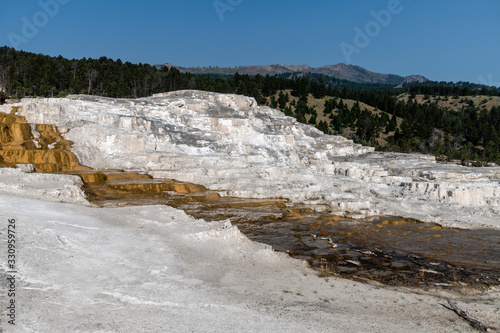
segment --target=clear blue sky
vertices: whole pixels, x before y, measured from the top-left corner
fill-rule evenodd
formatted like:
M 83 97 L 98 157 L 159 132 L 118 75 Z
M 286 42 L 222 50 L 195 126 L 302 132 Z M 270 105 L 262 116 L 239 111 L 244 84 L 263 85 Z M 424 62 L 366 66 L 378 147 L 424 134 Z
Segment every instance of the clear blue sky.
M 500 86 L 500 0 L 319 0 L 311 1 L 287 0 L 173 0 L 169 1 L 155 0 L 48 0 L 26 1 L 3 1 L 0 16 L 0 45 L 14 46 L 27 51 L 71 58 L 106 56 L 113 59 L 154 64 L 169 63 L 180 66 L 228 66 L 278 64 L 305 64 L 315 67 L 343 62 L 361 66 L 373 71 L 403 75 L 420 74 L 434 80 L 484 82 L 491 82 Z M 390 17 L 382 15 L 380 24 L 375 19 L 371 12 L 390 13 Z M 368 26 L 368 36 L 356 38 L 356 26 L 364 35 Z M 31 23 L 36 30 L 29 29 Z

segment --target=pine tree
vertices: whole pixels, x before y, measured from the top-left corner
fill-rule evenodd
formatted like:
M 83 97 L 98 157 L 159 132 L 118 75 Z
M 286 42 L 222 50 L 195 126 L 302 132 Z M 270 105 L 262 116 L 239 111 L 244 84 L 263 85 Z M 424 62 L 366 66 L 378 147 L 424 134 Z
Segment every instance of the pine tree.
M 274 94 L 272 97 L 271 95 L 270 103 L 270 107 L 274 109 L 276 109 L 278 106 L 278 101 L 276 100 Z
M 320 121 L 317 127 L 317 128 L 323 132 L 323 133 L 328 134 L 329 130 L 328 129 L 328 125 L 326 121 Z

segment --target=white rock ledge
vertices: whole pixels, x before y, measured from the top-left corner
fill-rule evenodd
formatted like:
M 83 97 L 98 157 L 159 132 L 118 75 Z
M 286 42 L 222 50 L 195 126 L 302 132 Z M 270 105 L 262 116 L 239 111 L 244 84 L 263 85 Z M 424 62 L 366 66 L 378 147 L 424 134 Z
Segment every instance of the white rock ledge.
M 52 174 L 27 173 L 20 169 L 0 168 L 0 193 L 6 193 L 15 195 L 21 197 L 36 199 L 42 198 L 47 201 L 52 201 L 68 203 L 73 203 L 86 205 L 90 205 L 86 198 L 85 194 L 82 188 L 83 184 L 81 178 L 77 176 Z

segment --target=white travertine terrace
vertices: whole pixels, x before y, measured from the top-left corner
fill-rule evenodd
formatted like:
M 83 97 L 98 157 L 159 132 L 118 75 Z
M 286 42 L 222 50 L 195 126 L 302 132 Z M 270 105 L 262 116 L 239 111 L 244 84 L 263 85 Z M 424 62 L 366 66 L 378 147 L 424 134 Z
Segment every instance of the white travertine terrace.
M 249 97 L 198 91 L 175 91 L 146 98 L 132 99 L 118 99 L 81 95 L 73 95 L 60 99 L 35 98 L 22 100 L 17 114 L 25 117 L 29 123 L 54 124 L 64 133 L 65 138 L 74 142 L 73 151 L 82 164 L 98 169 L 116 169 L 139 170 L 157 177 L 171 178 L 198 183 L 215 190 L 228 191 L 233 195 L 252 197 L 285 197 L 297 202 L 308 202 L 336 213 L 356 217 L 375 215 L 396 215 L 461 227 L 500 227 L 500 167 L 473 168 L 435 163 L 434 157 L 415 154 L 380 153 L 339 136 L 329 136 L 310 126 L 302 124 L 274 109 L 258 106 L 255 100 Z M 6 106 L 1 106 L 0 111 L 9 112 Z

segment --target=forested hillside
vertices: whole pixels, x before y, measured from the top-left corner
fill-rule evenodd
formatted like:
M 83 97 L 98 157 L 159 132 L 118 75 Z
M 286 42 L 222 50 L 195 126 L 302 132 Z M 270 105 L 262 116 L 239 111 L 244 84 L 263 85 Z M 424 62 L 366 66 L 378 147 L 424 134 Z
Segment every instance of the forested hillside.
M 326 133 L 343 135 L 357 142 L 374 146 L 380 150 L 431 153 L 445 160 L 457 159 L 468 164 L 483 165 L 489 162 L 500 162 L 500 89 L 467 83 L 428 82 L 421 84 L 405 85 L 397 87 L 354 83 L 316 74 L 305 75 L 253 76 L 236 74 L 232 76 L 198 75 L 180 72 L 177 68 L 164 66 L 160 68 L 146 64 L 134 64 L 104 57 L 97 59 L 67 59 L 19 51 L 6 47 L 0 47 L 0 103 L 6 98 L 20 98 L 29 96 L 61 97 L 71 94 L 90 94 L 120 98 L 132 98 L 149 96 L 155 93 L 183 89 L 195 89 L 225 93 L 235 93 L 255 97 L 260 105 L 266 104 L 279 109 L 301 122 L 313 125 Z

